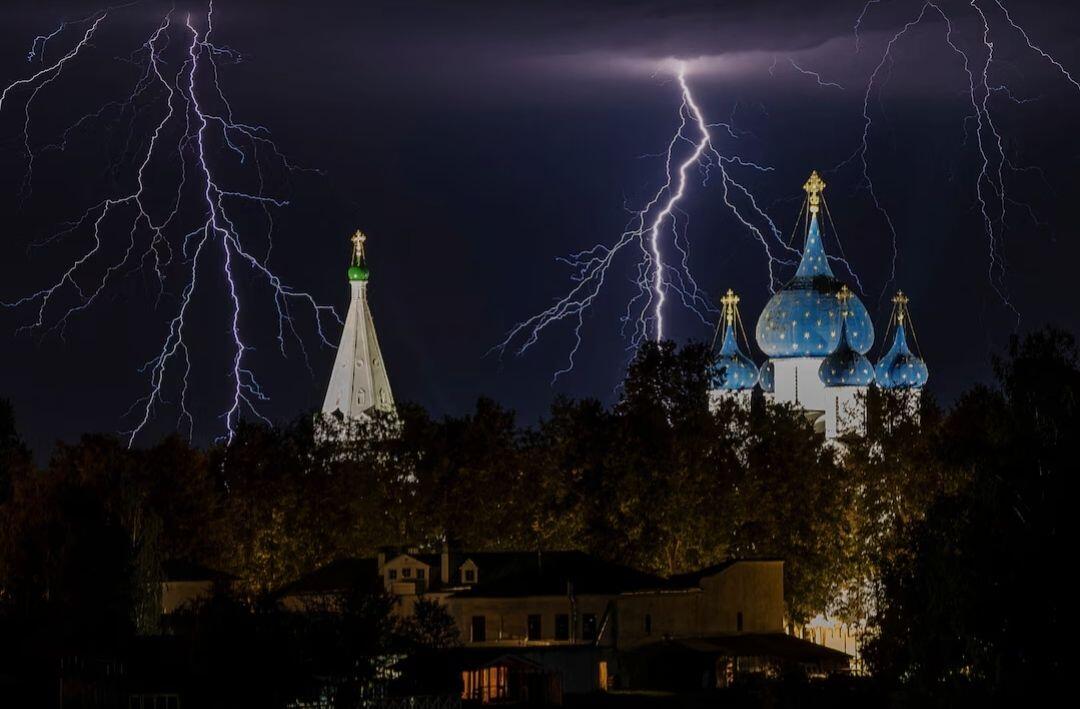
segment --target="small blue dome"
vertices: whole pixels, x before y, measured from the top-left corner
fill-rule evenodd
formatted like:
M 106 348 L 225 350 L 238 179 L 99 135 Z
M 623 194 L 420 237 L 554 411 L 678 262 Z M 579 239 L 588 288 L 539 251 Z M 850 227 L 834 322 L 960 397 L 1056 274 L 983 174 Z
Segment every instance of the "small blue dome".
M 841 307 L 836 295 L 843 285 L 832 273 L 821 240 L 821 232 L 817 215 L 813 215 L 800 264 L 795 277 L 769 300 L 757 321 L 756 336 L 759 347 L 770 357 L 823 357 L 837 349 L 840 343 Z M 856 296 L 849 301 L 847 322 L 850 345 L 857 353 L 865 354 L 872 347 L 874 339 L 873 324 L 865 307 Z
M 883 388 L 892 389 L 921 388 L 928 381 L 928 368 L 922 359 L 911 352 L 906 342 L 905 329 L 901 323 L 897 328 L 894 340 L 890 349 L 875 367 L 877 385 Z
M 729 325 L 725 329 L 722 345 L 714 363 L 711 375 L 712 388 L 733 391 L 747 390 L 753 388 L 758 380 L 758 369 L 754 362 L 741 351 L 735 338 L 735 326 Z
M 768 393 L 774 393 L 775 389 L 775 366 L 771 359 L 766 361 L 759 370 L 759 383 L 763 392 Z
M 838 348 L 826 357 L 819 367 L 819 377 L 826 387 L 851 386 L 867 386 L 875 380 L 874 370 L 868 359 L 851 345 L 847 329 L 847 322 L 845 318 L 840 327 L 840 340 Z

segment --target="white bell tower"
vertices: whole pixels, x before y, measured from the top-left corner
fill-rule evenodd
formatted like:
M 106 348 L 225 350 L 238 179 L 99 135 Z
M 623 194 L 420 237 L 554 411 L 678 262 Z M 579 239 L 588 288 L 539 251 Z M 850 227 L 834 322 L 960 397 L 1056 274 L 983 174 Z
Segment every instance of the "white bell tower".
M 351 295 L 349 308 L 322 409 L 323 414 L 332 415 L 338 412 L 346 418 L 357 419 L 365 418 L 371 410 L 393 411 L 395 403 L 379 346 L 366 292 L 370 274 L 365 257 L 366 236 L 358 230 L 351 239 L 354 245 L 352 263 L 348 271 Z

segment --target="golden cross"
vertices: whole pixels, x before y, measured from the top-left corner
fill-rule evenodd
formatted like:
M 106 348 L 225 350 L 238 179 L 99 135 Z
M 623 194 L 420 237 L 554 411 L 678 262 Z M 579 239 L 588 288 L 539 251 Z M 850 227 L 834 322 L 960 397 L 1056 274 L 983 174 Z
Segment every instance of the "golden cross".
M 909 298 L 901 291 L 898 290 L 892 301 L 897 308 L 897 316 L 898 322 L 902 325 L 904 321 L 906 308 L 909 301 Z
M 809 178 L 803 186 L 804 191 L 807 193 L 809 201 L 809 209 L 811 214 L 816 214 L 820 211 L 821 195 L 826 187 L 826 183 L 822 179 L 817 171 L 813 170 Z
M 351 238 L 351 240 L 354 246 L 354 258 L 359 265 L 364 259 L 364 247 L 367 237 L 362 231 L 358 229 Z
M 848 302 L 855 296 L 845 283 L 837 293 L 836 296 L 841 305 L 841 316 L 846 317 L 849 313 Z
M 737 305 L 740 299 L 729 287 L 726 294 L 721 299 L 727 325 L 729 326 L 733 325 Z

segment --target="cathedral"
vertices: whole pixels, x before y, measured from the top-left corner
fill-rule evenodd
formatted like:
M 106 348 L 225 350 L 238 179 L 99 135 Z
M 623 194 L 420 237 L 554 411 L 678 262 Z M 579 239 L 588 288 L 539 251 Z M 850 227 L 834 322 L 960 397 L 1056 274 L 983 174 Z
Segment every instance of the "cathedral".
M 772 402 L 793 404 L 803 410 L 820 433 L 830 440 L 861 429 L 865 421 L 862 398 L 870 386 L 920 392 L 929 374 L 925 363 L 908 345 L 907 331 L 911 326 L 907 296 L 898 291 L 885 335 L 893 334 L 892 345 L 874 366 L 867 357 L 875 341 L 874 325 L 865 306 L 847 285 L 833 274 L 823 243 L 822 211 L 825 183 L 815 170 L 805 184 L 807 220 L 804 247 L 795 277 L 772 296 L 758 318 L 755 331 L 757 345 L 768 358 L 759 368 L 740 345 L 739 334 L 749 350 L 746 334 L 739 317 L 738 298 L 730 289 L 721 301 L 723 308 L 719 334 L 720 345 L 711 374 L 710 403 L 715 407 L 726 398 L 747 404 L 756 386 Z
M 876 338 L 870 314 L 857 295 L 833 273 L 823 242 L 824 182 L 815 170 L 804 185 L 806 221 L 804 247 L 795 277 L 772 296 L 758 318 L 755 330 L 756 343 L 767 358 L 760 368 L 746 352 L 751 349 L 738 310 L 739 297 L 729 289 L 721 300 L 722 314 L 718 334 L 719 345 L 710 374 L 710 404 L 714 409 L 727 398 L 747 406 L 756 387 L 770 401 L 795 405 L 806 413 L 818 432 L 830 440 L 862 428 L 865 418 L 862 399 L 870 386 L 920 392 L 928 377 L 927 365 L 907 344 L 911 322 L 906 295 L 898 291 L 884 337 L 892 336 L 891 346 L 875 365 L 867 358 Z M 353 237 L 352 261 L 347 273 L 351 291 L 350 305 L 321 413 L 347 420 L 364 420 L 373 411 L 393 412 L 394 401 L 366 293 L 370 275 L 365 255 L 366 236 L 358 230 Z

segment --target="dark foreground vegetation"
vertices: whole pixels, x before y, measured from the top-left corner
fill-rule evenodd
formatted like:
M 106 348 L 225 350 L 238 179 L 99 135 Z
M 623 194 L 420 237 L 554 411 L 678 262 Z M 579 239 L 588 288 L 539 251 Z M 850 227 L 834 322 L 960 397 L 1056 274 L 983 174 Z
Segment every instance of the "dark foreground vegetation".
M 329 443 L 308 415 L 285 427 L 244 426 L 231 445 L 200 450 L 175 437 L 136 451 L 105 435 L 59 446 L 45 468 L 36 467 L 18 437 L 10 406 L 0 413 L 0 705 L 31 706 L 49 691 L 62 663 L 152 663 L 162 657 L 202 706 L 279 706 L 335 688 L 340 706 L 353 706 L 374 683 L 415 694 L 437 675 L 438 654 L 457 644 L 454 630 L 436 610 L 407 623 L 393 619 L 387 598 L 359 593 L 341 614 L 290 614 L 275 605 L 273 590 L 335 558 L 372 555 L 380 545 L 412 543 L 434 549 L 446 538 L 467 549 L 579 549 L 667 576 L 732 557 L 783 557 L 787 609 L 794 624 L 826 611 L 839 618 L 867 619 L 870 640 L 864 655 L 874 678 L 829 696 L 873 697 L 870 703 L 954 705 L 977 700 L 1005 704 L 1054 692 L 1065 673 L 1066 595 L 1070 591 L 1076 479 L 1080 452 L 1080 367 L 1073 338 L 1056 330 L 1018 339 L 995 365 L 996 384 L 972 388 L 945 412 L 925 396 L 916 416 L 903 397 L 871 393 L 869 431 L 838 450 L 823 445 L 801 414 L 756 400 L 751 410 L 708 411 L 705 347 L 648 346 L 632 364 L 617 404 L 558 400 L 540 425 L 520 427 L 511 412 L 484 398 L 468 416 L 435 420 L 416 407 L 402 407 L 399 423 L 379 419 L 348 446 Z M 165 622 L 160 615 L 163 566 L 168 559 L 195 562 L 233 575 L 233 591 Z M 795 704 L 780 686 L 743 690 L 749 703 Z

